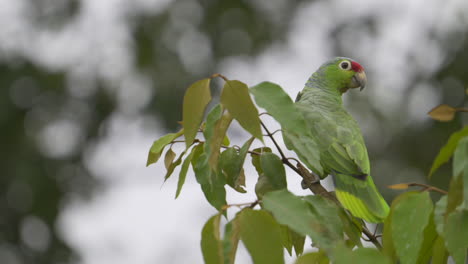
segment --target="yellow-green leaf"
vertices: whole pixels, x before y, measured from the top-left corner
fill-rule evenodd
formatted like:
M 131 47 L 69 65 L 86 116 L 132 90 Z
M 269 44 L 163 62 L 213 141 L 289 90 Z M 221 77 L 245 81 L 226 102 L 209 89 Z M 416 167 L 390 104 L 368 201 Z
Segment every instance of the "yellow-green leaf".
M 180 130 L 180 131 L 176 133 L 172 133 L 165 135 L 154 142 L 149 152 L 146 166 L 148 166 L 158 161 L 163 151 L 164 147 L 183 134 L 183 130 Z
M 209 78 L 200 80 L 192 84 L 187 90 L 184 96 L 183 105 L 183 122 L 185 141 L 187 149 L 191 145 L 194 140 L 201 123 L 203 119 L 204 112 L 206 107 L 211 100 L 210 83 L 210 79 Z
M 174 160 L 176 156 L 176 154 L 172 149 L 171 147 L 166 153 L 164 160 L 164 163 L 167 170 L 168 170 L 170 166 Z
M 428 112 L 428 115 L 433 119 L 438 121 L 447 122 L 453 120 L 456 112 L 455 108 L 445 104 L 440 104 L 442 105 L 437 106 Z
M 221 95 L 221 101 L 222 105 L 226 108 L 233 118 L 237 120 L 242 127 L 248 132 L 255 137 L 262 140 L 262 133 L 261 129 L 260 124 L 259 114 L 257 109 L 253 103 L 250 97 L 247 85 L 239 81 L 235 80 L 231 80 L 226 82 L 223 88 Z
M 178 197 L 185 182 L 189 166 L 194 156 L 194 155 L 198 150 L 203 148 L 203 144 L 199 144 L 192 148 L 192 149 L 190 153 L 186 158 L 182 164 L 181 170 L 180 171 L 179 176 L 176 193 L 175 198 L 177 198 Z

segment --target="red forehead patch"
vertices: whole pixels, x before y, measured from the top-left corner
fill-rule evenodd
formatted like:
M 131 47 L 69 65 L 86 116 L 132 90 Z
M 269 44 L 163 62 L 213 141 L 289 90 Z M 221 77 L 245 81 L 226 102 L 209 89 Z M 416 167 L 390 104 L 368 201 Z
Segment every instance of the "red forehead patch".
M 351 61 L 352 70 L 356 72 L 362 72 L 364 69 L 360 64 L 354 61 Z

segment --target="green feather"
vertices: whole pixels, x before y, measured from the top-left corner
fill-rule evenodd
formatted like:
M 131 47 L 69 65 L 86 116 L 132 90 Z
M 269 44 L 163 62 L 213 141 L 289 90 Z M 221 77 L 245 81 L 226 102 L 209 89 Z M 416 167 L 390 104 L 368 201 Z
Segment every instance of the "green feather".
M 300 93 L 297 99 L 296 105 L 303 115 L 311 132 L 309 136 L 317 145 L 320 152 L 320 163 L 324 169 L 319 177 L 323 178 L 330 174 L 334 177 L 336 194 L 339 202 L 355 216 L 374 223 L 383 222 L 389 211 L 388 205 L 378 191 L 370 175 L 370 166 L 367 151 L 360 128 L 355 120 L 343 107 L 341 95 L 351 87 L 351 81 L 356 73 L 352 70 L 343 70 L 338 65 L 344 60 L 352 61 L 346 58 L 337 58 L 324 64 L 309 78 L 304 89 Z M 304 156 L 299 148 L 292 147 L 302 160 Z M 284 135 L 288 135 L 287 129 Z

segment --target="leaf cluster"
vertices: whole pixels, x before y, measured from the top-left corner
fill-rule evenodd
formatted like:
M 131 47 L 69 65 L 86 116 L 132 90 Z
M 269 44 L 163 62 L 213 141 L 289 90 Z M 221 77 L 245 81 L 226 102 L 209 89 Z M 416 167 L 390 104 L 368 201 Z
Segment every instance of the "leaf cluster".
M 308 183 L 309 188 L 315 195 L 300 197 L 287 190 L 286 167 L 291 168 L 306 181 L 315 172 L 321 172 L 319 154 L 313 141 L 308 142 L 305 121 L 290 98 L 281 87 L 273 83 L 265 82 L 251 88 L 237 80 L 229 80 L 221 75 L 217 74 L 193 84 L 188 88 L 184 98 L 182 128 L 179 132 L 165 135 L 154 142 L 149 152 L 147 165 L 157 162 L 168 145 L 163 161 L 167 170 L 165 181 L 172 175 L 176 167 L 181 165 L 175 198 L 180 196 L 190 165 L 207 200 L 219 212 L 208 219 L 201 233 L 201 247 L 205 263 L 234 263 L 239 242 L 245 245 L 254 263 L 284 263 L 284 252 L 297 257 L 296 263 L 446 263 L 450 255 L 457 264 L 465 263 L 468 244 L 468 132 L 466 127 L 453 134 L 437 156 L 430 171 L 430 175 L 453 157 L 453 173 L 449 192 L 427 185 L 414 183 L 393 185 L 392 189 L 406 189 L 412 186 L 422 186 L 423 190 L 404 192 L 392 202 L 390 214 L 385 221 L 381 240 L 383 244 L 367 228 L 361 220 L 354 217 L 341 207 L 335 198 L 318 183 Z M 302 150 L 301 160 L 312 172 L 308 171 L 298 160 L 295 167 L 285 155 L 268 129 L 261 120 L 256 106 L 251 96 L 255 99 L 255 103 L 266 110 L 288 133 L 285 144 Z M 245 181 L 244 164 L 248 154 L 258 174 L 255 191 L 258 200 L 247 204 L 228 204 L 226 200 L 226 186 L 245 194 Z M 231 146 L 227 132 L 234 119 L 252 136 L 241 146 Z M 210 89 L 211 78 L 220 77 L 225 80 L 219 103 L 215 104 L 204 117 L 208 105 L 212 100 Z M 277 154 L 269 147 L 252 148 L 252 141 L 257 140 L 264 142 L 262 128 L 275 147 Z M 226 210 L 235 207 L 241 209 L 224 226 L 222 220 Z M 172 149 L 172 144 L 185 141 L 185 149 L 178 156 Z M 435 204 L 427 191 L 437 191 L 444 194 Z M 363 240 L 369 239 L 375 247 L 365 247 Z M 312 238 L 312 245 L 305 245 L 305 237 Z

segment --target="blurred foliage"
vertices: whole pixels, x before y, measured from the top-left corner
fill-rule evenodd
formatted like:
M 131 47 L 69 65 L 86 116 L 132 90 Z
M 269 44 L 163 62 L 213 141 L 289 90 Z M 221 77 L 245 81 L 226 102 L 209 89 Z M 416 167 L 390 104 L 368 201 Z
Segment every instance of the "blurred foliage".
M 105 122 L 119 106 L 115 95 L 109 87 L 116 85 L 98 77 L 82 80 L 94 87 L 87 96 L 78 97 L 72 93 L 69 69 L 57 67 L 46 67 L 27 53 L 16 52 L 11 54 L 2 54 L 0 65 L 0 99 L 1 159 L 2 176 L 0 180 L 0 262 L 25 263 L 60 263 L 77 257 L 64 243 L 58 234 L 56 225 L 57 217 L 64 203 L 75 195 L 85 196 L 92 193 L 99 182 L 87 169 L 83 161 L 85 147 L 94 144 L 106 135 Z M 135 66 L 140 73 L 151 80 L 154 90 L 150 103 L 141 112 L 159 117 L 167 129 L 173 130 L 182 118 L 182 91 L 194 80 L 217 72 L 220 60 L 230 56 L 255 56 L 272 44 L 284 41 L 290 27 L 291 17 L 304 1 L 289 1 L 281 9 L 281 14 L 272 14 L 249 1 L 217 1 L 211 0 L 189 1 L 176 0 L 160 14 L 138 13 L 126 21 L 130 26 L 133 34 L 131 50 L 135 56 Z M 425 174 L 429 171 L 430 162 L 451 133 L 461 127 L 463 117 L 456 117 L 454 122 L 446 123 L 431 123 L 424 126 L 408 125 L 404 133 L 393 136 L 389 148 L 371 151 L 373 161 L 383 160 L 398 161 L 403 166 L 413 168 Z M 467 87 L 466 62 L 468 58 L 468 30 L 456 34 L 457 46 L 448 41 L 444 42 L 447 52 L 444 64 L 430 81 L 441 85 L 441 102 L 456 106 L 463 106 L 465 99 L 460 97 L 461 91 L 452 87 Z M 59 1 L 42 0 L 38 1 L 23 1 L 27 11 L 24 18 L 35 26 L 53 32 L 60 30 L 76 17 L 79 12 L 84 12 L 83 2 L 76 0 Z M 66 120 L 79 125 L 79 140 L 69 152 L 57 152 L 52 156 L 42 135 L 45 129 L 56 122 Z M 182 34 L 187 31 L 201 33 L 186 39 L 201 38 L 208 51 L 208 59 L 196 67 L 188 67 L 177 50 Z M 444 166 L 432 177 L 431 184 L 447 189 L 449 166 Z M 400 168 L 378 171 L 382 175 L 375 181 L 381 185 L 394 183 L 391 179 Z M 372 18 L 356 24 L 372 25 Z M 381 119 L 379 123 L 383 125 L 390 121 Z M 336 46 L 335 51 L 340 54 L 341 47 Z M 335 30 L 335 35 L 339 37 L 340 30 Z M 235 43 L 231 39 L 242 40 Z

